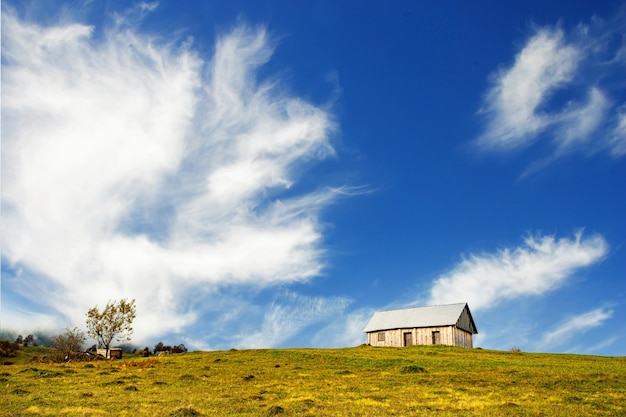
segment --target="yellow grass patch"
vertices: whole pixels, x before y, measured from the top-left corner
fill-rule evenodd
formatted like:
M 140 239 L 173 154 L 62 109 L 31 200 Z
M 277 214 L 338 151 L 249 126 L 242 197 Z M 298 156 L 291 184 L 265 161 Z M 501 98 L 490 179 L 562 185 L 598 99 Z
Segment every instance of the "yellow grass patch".
M 63 408 L 60 412 L 61 415 L 76 416 L 87 416 L 104 415 L 107 413 L 101 410 L 87 407 L 73 406 L 75 407 L 69 407 Z

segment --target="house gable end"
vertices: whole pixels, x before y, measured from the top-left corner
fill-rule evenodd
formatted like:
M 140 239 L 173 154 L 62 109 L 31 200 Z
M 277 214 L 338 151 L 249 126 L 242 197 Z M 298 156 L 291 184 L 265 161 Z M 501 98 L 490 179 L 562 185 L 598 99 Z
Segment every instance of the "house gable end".
M 461 313 L 457 321 L 456 326 L 458 328 L 469 332 L 473 334 L 477 334 L 478 332 L 474 321 L 470 311 L 468 305 L 466 304 Z

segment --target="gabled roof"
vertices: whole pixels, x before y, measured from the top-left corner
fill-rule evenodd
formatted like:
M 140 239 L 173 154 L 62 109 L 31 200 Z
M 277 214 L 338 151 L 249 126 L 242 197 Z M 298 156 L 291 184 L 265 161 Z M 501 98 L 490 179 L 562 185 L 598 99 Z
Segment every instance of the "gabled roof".
M 405 328 L 437 327 L 448 326 L 456 326 L 471 333 L 476 334 L 477 330 L 466 302 L 455 304 L 436 306 L 432 306 L 375 312 L 363 331 L 367 333 L 385 330 Z

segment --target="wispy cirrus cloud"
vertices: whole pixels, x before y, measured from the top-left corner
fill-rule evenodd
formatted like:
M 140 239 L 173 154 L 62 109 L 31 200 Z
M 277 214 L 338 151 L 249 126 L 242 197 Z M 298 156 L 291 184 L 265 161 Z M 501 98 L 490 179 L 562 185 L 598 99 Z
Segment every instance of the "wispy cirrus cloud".
M 564 44 L 564 35 L 561 31 L 542 30 L 532 37 L 516 58 L 514 65 L 495 76 L 494 84 L 487 94 L 485 100 L 485 107 L 480 111 L 487 116 L 488 123 L 486 131 L 478 142 L 482 147 L 507 149 L 525 146 L 535 139 L 537 134 L 554 121 L 548 114 L 539 113 L 538 109 L 550 93 L 572 80 L 582 54 L 577 48 Z
M 253 348 L 258 347 L 279 346 L 309 326 L 332 318 L 343 312 L 352 301 L 342 297 L 313 297 L 305 296 L 292 292 L 287 292 L 275 299 L 264 315 L 262 325 L 255 331 L 241 336 L 235 345 Z
M 605 149 L 614 156 L 621 156 L 625 138 L 623 122 L 623 97 L 625 87 L 619 76 L 626 68 L 623 35 L 626 27 L 620 18 L 608 22 L 594 18 L 589 25 L 580 25 L 569 32 L 559 27 L 539 27 L 516 56 L 513 64 L 492 74 L 491 86 L 485 95 L 484 102 L 479 114 L 484 117 L 485 125 L 484 131 L 475 141 L 475 145 L 486 151 L 511 151 L 524 149 L 539 141 L 550 138 L 554 144 L 552 153 L 528 169 L 525 175 L 574 149 L 592 152 Z M 624 10 L 617 13 L 623 18 Z
M 437 278 L 432 284 L 429 297 L 429 304 L 443 304 L 468 301 L 473 311 L 490 309 L 503 301 L 526 296 L 541 295 L 562 286 L 570 276 L 580 269 L 594 264 L 602 260 L 608 252 L 608 245 L 601 235 L 583 236 L 581 231 L 571 238 L 557 238 L 548 235 L 528 236 L 520 246 L 512 248 L 503 248 L 494 253 L 472 254 L 466 257 L 450 271 Z
M 320 186 L 317 190 L 286 194 L 309 163 L 335 155 L 331 142 L 336 127 L 330 112 L 285 92 L 276 80 L 257 80 L 257 70 L 270 59 L 275 45 L 265 29 L 240 26 L 218 37 L 213 57 L 203 58 L 189 41 L 167 39 L 138 31 L 135 20 L 119 15 L 103 29 L 103 36 L 94 36 L 95 27 L 79 23 L 40 24 L 22 20 L 14 10 L 4 6 L 2 17 L 2 261 L 13 274 L 3 277 L 3 286 L 27 299 L 58 312 L 59 327 L 82 323 L 87 309 L 110 298 L 130 297 L 138 299 L 137 340 L 186 327 L 205 309 L 200 297 L 222 286 L 249 284 L 259 287 L 306 280 L 319 274 L 325 266 L 319 213 L 343 190 Z
M 540 344 L 543 348 L 560 346 L 568 342 L 574 337 L 587 331 L 593 328 L 601 326 L 607 320 L 613 316 L 613 311 L 602 308 L 599 308 L 570 318 L 551 331 L 544 334 Z
M 613 155 L 617 156 L 621 156 L 626 155 L 626 104 L 618 109 L 618 113 L 615 121 L 614 126 L 611 131 L 610 140 L 610 144 Z
M 312 339 L 313 345 L 327 347 L 337 347 L 356 346 L 364 343 L 366 338 L 363 330 L 375 311 L 373 308 L 362 308 L 349 312 L 343 312 L 343 314 L 337 315 L 333 318 L 332 322 L 317 332 Z

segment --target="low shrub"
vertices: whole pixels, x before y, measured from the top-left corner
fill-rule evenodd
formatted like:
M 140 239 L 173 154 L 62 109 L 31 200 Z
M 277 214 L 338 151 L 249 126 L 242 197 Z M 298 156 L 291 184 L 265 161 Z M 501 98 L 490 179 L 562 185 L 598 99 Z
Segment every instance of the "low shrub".
M 415 365 L 407 365 L 409 366 L 404 366 L 402 367 L 400 372 L 403 374 L 418 373 L 422 373 L 427 371 L 423 368 L 419 366 Z
M 180 408 L 169 415 L 172 417 L 191 417 L 202 416 L 202 414 L 196 410 L 192 408 Z
M 279 406 L 271 406 L 268 412 L 269 417 L 270 416 L 272 416 L 284 413 L 285 411 L 283 407 Z
M 0 357 L 5 357 L 12 358 L 16 356 L 16 353 L 20 346 L 16 343 L 11 342 L 7 340 L 1 340 L 0 343 Z

